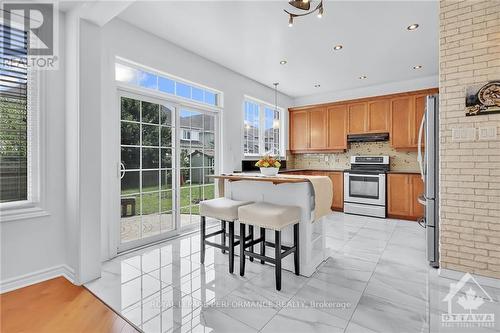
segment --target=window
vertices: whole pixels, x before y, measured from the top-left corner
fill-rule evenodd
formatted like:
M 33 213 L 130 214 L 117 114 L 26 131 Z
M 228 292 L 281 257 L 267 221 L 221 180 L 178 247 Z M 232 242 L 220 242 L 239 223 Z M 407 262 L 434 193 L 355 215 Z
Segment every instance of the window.
M 200 135 L 199 131 L 195 131 L 183 129 L 182 132 L 182 140 L 195 141 L 199 141 Z
M 247 99 L 244 103 L 244 139 L 243 148 L 245 156 L 259 156 L 267 154 L 272 155 L 279 156 L 284 154 L 282 144 L 281 136 L 282 116 L 282 109 L 278 108 L 277 111 L 272 105 L 252 99 Z
M 147 71 L 135 68 L 131 66 L 120 63 L 115 63 L 115 78 L 117 81 L 137 86 L 148 89 L 156 90 L 165 93 L 203 104 L 220 107 L 221 105 L 221 93 L 217 92 L 182 81 L 178 79 L 171 78 L 164 75 L 160 75 Z
M 0 50 L 1 54 L 0 71 L 0 196 L 0 203 L 23 201 L 29 200 L 28 160 L 28 69 L 26 65 L 27 57 L 27 32 L 0 24 Z

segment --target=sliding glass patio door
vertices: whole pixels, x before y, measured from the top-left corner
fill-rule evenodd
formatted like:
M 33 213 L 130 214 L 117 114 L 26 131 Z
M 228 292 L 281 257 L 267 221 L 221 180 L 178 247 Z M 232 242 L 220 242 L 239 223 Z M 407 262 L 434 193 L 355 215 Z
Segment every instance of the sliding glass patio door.
M 203 110 L 139 95 L 124 93 L 119 97 L 120 109 L 120 224 L 118 252 L 126 250 L 171 236 L 183 229 L 197 227 L 199 220 L 199 201 L 214 198 L 214 179 L 209 176 L 215 174 L 217 155 L 217 113 Z

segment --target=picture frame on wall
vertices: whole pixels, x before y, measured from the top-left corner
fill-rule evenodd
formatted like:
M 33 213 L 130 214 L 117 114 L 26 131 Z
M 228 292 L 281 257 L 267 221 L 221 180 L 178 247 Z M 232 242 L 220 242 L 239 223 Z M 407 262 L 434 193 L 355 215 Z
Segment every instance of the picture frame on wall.
M 500 113 L 500 80 L 495 80 L 484 84 L 467 87 L 466 92 L 466 99 L 465 103 L 466 107 L 466 116 L 470 116 L 483 115 L 489 114 Z

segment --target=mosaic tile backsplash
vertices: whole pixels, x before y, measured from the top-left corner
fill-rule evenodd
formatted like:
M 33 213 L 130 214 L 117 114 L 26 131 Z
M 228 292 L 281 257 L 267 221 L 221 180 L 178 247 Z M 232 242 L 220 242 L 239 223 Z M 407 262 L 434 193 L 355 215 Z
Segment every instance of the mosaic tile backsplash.
M 346 169 L 350 168 L 350 157 L 358 155 L 386 155 L 390 156 L 390 167 L 391 171 L 418 171 L 417 152 L 411 152 L 397 151 L 391 147 L 389 142 L 366 142 L 364 143 L 351 143 L 350 147 L 346 152 L 340 153 L 303 154 L 289 155 L 287 164 L 288 168 L 302 168 L 335 169 Z

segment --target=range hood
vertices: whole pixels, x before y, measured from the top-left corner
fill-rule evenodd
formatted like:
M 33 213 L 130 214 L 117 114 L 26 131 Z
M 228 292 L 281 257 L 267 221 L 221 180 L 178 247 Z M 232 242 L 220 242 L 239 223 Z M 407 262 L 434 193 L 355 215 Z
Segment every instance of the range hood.
M 350 142 L 371 142 L 388 141 L 389 139 L 389 133 L 368 133 L 366 134 L 352 134 L 347 136 L 347 141 Z

